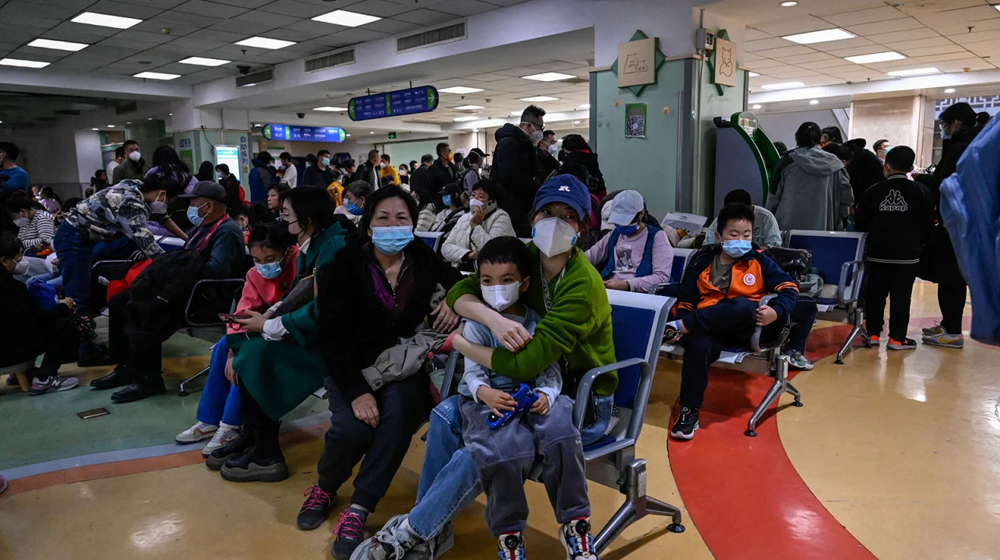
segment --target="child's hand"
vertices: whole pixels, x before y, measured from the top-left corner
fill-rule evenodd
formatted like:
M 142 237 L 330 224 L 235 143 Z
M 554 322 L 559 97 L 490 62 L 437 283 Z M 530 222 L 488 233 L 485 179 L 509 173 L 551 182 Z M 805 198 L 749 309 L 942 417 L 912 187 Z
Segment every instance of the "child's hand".
M 488 406 L 493 414 L 497 416 L 502 416 L 504 411 L 514 411 L 517 403 L 509 393 L 483 385 L 477 390 L 477 399 L 482 403 Z
M 535 391 L 538 396 L 538 400 L 531 406 L 530 412 L 535 413 L 541 415 L 546 415 L 550 408 L 550 404 L 547 395 L 544 393 L 539 391 Z
M 770 324 L 777 320 L 777 314 L 775 310 L 767 305 L 762 305 L 757 310 L 757 326 L 765 326 Z

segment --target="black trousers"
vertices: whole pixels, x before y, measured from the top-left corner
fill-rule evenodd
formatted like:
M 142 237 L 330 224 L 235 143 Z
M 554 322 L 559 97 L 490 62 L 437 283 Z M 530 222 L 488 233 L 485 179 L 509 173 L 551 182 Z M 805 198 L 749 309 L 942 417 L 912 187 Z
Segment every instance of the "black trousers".
M 756 328 L 756 317 L 757 303 L 745 298 L 733 298 L 722 300 L 714 306 L 697 310 L 685 316 L 682 320 L 689 332 L 681 341 L 684 351 L 680 397 L 681 407 L 701 408 L 705 391 L 708 384 L 708 374 L 711 364 L 717 360 L 724 348 L 744 349 L 749 348 L 750 340 Z
M 867 262 L 867 296 L 865 312 L 868 335 L 878 335 L 883 331 L 886 297 L 890 299 L 889 337 L 901 341 L 906 338 L 910 316 L 910 310 L 912 291 L 919 265 Z
M 40 381 L 46 381 L 50 376 L 57 375 L 62 364 L 71 359 L 79 341 L 79 336 L 73 317 L 60 317 L 44 327 L 40 340 L 44 342 L 41 349 L 44 354 L 41 364 L 34 377 Z
M 244 432 L 252 431 L 254 439 L 254 449 L 252 453 L 252 460 L 279 457 L 284 460 L 279 444 L 280 422 L 270 417 L 254 399 L 242 382 L 239 386 L 241 397 L 241 410 L 243 414 L 243 426 Z
M 108 300 L 109 321 L 109 351 L 111 359 L 119 364 L 125 364 L 131 367 L 136 376 L 136 380 L 140 382 L 160 382 L 162 366 L 162 340 L 151 341 L 147 344 L 138 345 L 131 341 L 125 332 L 125 307 L 131 298 L 131 292 L 127 290 L 112 297 Z
M 412 437 L 426 416 L 432 403 L 430 397 L 428 376 L 422 372 L 405 379 L 388 384 L 374 395 L 379 411 L 378 427 L 374 428 L 356 418 L 351 405 L 334 385 L 327 383 L 329 404 L 332 425 L 326 434 L 324 449 L 318 464 L 319 487 L 333 495 L 351 475 L 356 464 L 362 463 L 354 482 L 355 491 L 350 501 L 372 512 L 388 489 L 410 445 Z
M 943 283 L 938 283 L 938 299 L 939 305 L 942 315 L 942 320 L 941 324 L 948 334 L 958 335 L 962 333 L 963 316 L 967 298 L 967 284 L 963 281 L 959 282 Z

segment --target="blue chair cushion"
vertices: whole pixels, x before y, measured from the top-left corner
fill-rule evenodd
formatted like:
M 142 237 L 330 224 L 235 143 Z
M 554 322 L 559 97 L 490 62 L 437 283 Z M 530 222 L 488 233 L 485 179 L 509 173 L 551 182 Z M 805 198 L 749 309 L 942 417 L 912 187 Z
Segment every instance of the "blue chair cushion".
M 598 441 L 584 447 L 584 451 L 587 452 L 608 444 L 617 441 L 617 438 L 611 435 L 606 435 Z
M 617 306 L 612 305 L 612 325 L 614 342 L 616 354 L 616 360 L 621 361 L 632 358 L 646 358 L 648 349 L 650 345 L 650 336 L 655 327 L 653 323 L 655 314 L 652 310 L 638 308 Z M 640 369 L 637 365 L 618 370 L 619 383 L 614 397 L 615 405 L 631 408 L 636 397 L 641 375 Z

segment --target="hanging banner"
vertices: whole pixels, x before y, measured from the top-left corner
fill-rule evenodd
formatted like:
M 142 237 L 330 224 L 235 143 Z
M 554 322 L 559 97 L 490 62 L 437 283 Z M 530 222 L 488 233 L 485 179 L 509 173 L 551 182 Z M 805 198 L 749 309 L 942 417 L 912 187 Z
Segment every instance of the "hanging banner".
M 346 133 L 343 128 L 335 127 L 319 127 L 299 126 L 275 124 L 268 124 L 263 127 L 262 132 L 265 139 L 272 140 L 326 142 L 340 143 L 346 139 Z
M 354 121 L 368 120 L 387 117 L 410 115 L 435 111 L 438 105 L 438 91 L 432 86 L 422 86 L 420 87 L 354 98 L 349 101 L 348 108 L 349 117 Z

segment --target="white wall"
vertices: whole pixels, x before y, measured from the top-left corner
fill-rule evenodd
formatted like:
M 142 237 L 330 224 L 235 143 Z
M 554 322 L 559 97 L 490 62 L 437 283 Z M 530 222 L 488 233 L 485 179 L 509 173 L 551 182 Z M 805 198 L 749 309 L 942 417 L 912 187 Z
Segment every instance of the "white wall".
M 5 140 L 15 143 L 22 150 L 17 163 L 26 170 L 29 176 L 29 184 L 36 185 L 50 186 L 63 198 L 82 196 L 83 188 L 89 187 L 89 180 L 95 170 L 102 165 L 98 133 L 87 130 L 78 143 L 78 133 L 71 125 L 60 124 L 47 127 L 15 130 L 5 135 Z M 85 162 L 85 167 L 81 167 L 80 161 Z
M 802 123 L 809 121 L 815 122 L 822 128 L 830 126 L 837 126 L 841 128 L 843 134 L 847 135 L 848 131 L 837 119 L 833 110 L 829 109 L 822 110 L 782 113 L 775 113 L 757 114 L 760 126 L 772 142 L 783 141 L 790 150 L 796 147 L 794 134 Z
M 91 130 L 79 130 L 75 132 L 75 141 L 78 176 L 81 182 L 89 186 L 90 178 L 94 176 L 96 170 L 106 167 L 104 166 L 102 154 L 99 133 Z

